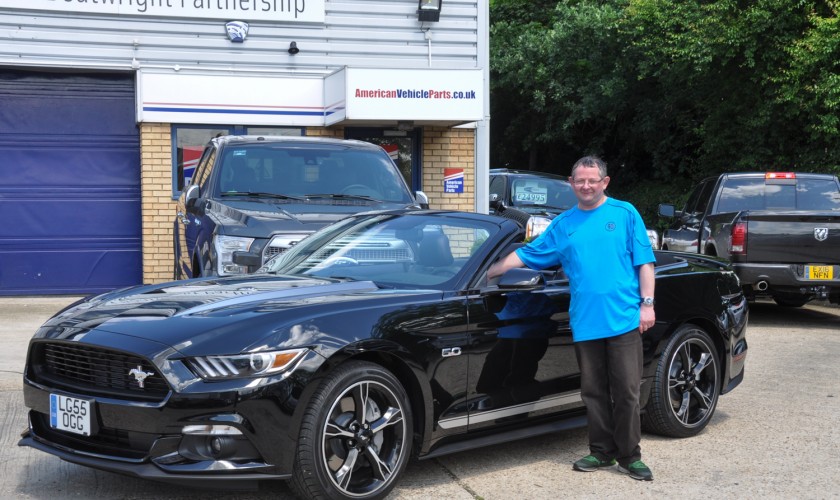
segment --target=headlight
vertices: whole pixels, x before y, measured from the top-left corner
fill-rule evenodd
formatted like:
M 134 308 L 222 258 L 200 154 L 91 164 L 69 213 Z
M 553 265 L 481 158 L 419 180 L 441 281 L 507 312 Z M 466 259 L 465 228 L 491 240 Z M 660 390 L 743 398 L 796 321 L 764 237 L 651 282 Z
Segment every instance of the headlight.
M 291 350 L 276 351 L 224 356 L 202 356 L 189 358 L 185 361 L 193 371 L 202 378 L 208 380 L 218 380 L 259 377 L 276 374 L 293 369 L 296 363 L 308 349 L 303 348 Z
M 247 268 L 233 263 L 233 251 L 249 251 L 251 245 L 254 241 L 254 238 L 248 238 L 218 235 L 214 238 L 214 246 L 217 257 L 217 273 L 221 276 L 243 273 L 247 272 Z
M 530 242 L 541 234 L 548 226 L 551 222 L 551 219 L 537 216 L 531 216 L 526 225 L 526 232 L 525 241 Z
M 659 249 L 659 236 L 657 231 L 653 229 L 647 229 L 647 234 L 651 244 L 652 249 L 657 250 Z

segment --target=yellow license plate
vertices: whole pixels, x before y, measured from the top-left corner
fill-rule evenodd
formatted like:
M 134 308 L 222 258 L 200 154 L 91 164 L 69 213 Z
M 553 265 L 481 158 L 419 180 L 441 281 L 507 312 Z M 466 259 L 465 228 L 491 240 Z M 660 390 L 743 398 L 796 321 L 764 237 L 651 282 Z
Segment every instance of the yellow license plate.
M 807 266 L 807 270 L 808 278 L 814 280 L 833 280 L 833 266 Z

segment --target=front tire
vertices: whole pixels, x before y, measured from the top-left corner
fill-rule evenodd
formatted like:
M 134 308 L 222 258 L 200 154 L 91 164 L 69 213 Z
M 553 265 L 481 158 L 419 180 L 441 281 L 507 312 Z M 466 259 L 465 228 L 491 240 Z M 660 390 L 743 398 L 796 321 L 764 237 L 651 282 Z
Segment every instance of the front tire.
M 700 327 L 689 323 L 680 327 L 673 335 L 658 361 L 650 396 L 643 420 L 643 426 L 654 433 L 672 437 L 689 437 L 697 434 L 705 428 L 715 411 L 720 389 L 720 373 L 718 353 L 709 335 Z
M 411 452 L 412 415 L 405 390 L 393 374 L 376 364 L 365 362 L 351 361 L 329 373 L 316 391 L 303 416 L 292 478 L 290 484 L 295 493 L 303 498 L 324 499 L 377 499 L 385 497 L 391 490 L 407 464 Z

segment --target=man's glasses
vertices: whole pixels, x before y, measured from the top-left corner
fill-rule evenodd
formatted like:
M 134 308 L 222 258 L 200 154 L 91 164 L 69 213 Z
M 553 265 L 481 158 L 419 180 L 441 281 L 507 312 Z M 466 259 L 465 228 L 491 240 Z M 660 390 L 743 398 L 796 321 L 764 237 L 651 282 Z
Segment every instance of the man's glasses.
M 572 183 L 577 187 L 583 187 L 588 185 L 590 186 L 594 186 L 601 182 L 604 178 L 594 180 L 592 179 L 581 179 L 573 180 Z

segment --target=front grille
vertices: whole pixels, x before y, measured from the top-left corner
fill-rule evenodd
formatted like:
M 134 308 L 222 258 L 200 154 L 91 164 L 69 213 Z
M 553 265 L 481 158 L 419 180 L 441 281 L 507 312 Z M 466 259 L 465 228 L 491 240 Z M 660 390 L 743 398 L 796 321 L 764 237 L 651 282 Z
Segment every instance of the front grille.
M 354 249 L 348 252 L 348 256 L 360 262 L 409 262 L 412 258 L 410 253 L 406 248 L 390 249 L 362 249 Z
M 288 249 L 288 247 L 282 247 L 270 246 L 265 249 L 263 259 L 263 263 L 267 262 L 271 258 L 277 255 L 282 253 Z
M 162 401 L 170 390 L 164 378 L 150 362 L 140 357 L 112 350 L 76 344 L 58 343 L 39 343 L 34 345 L 31 359 L 30 376 L 36 381 L 53 387 L 81 393 L 129 400 Z M 142 386 L 137 380 L 145 374 Z

